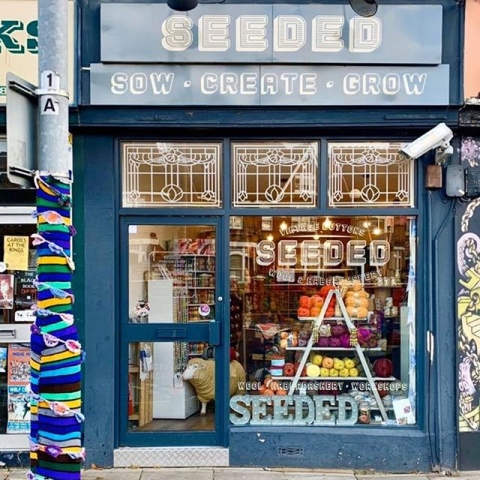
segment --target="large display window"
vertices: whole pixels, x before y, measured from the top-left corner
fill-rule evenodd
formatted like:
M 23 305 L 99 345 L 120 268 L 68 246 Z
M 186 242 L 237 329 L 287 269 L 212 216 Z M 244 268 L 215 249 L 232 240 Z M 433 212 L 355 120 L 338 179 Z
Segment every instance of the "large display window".
M 403 216 L 352 216 L 326 217 L 245 216 L 230 218 L 230 273 L 231 345 L 247 375 L 241 394 L 230 398 L 230 422 L 235 425 L 353 425 L 402 426 L 416 424 L 415 330 L 415 218 Z

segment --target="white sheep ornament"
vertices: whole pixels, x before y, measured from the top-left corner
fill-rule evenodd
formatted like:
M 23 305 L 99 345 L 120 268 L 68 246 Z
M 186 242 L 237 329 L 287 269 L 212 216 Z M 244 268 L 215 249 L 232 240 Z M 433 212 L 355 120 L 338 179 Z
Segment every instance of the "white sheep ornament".
M 199 400 L 202 403 L 200 415 L 205 415 L 208 402 L 215 399 L 215 360 L 205 360 L 201 358 L 195 358 L 188 361 L 187 366 L 183 374 L 183 379 L 190 382 L 195 389 Z M 230 361 L 230 396 L 238 394 L 244 394 L 246 377 L 243 366 L 236 360 Z

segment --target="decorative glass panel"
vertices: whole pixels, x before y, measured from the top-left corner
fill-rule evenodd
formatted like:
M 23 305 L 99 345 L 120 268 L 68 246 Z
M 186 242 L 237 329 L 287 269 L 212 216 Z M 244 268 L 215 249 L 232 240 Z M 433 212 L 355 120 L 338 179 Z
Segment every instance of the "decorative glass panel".
M 289 207 L 315 207 L 317 202 L 317 190 L 318 146 L 316 142 L 306 143 L 262 142 L 263 143 L 233 144 L 233 197 L 232 201 L 234 207 L 257 207 L 261 206 L 270 207 L 274 206 Z
M 379 143 L 369 142 L 367 143 L 329 143 L 329 207 L 346 207 L 359 206 L 378 207 L 397 206 L 412 207 L 414 203 L 413 170 L 414 163 L 398 154 L 403 145 L 399 143 Z
M 129 207 L 184 206 L 193 207 L 220 207 L 222 202 L 220 191 L 221 174 L 221 144 L 215 143 L 132 143 L 123 143 L 122 155 L 123 177 L 123 207 Z

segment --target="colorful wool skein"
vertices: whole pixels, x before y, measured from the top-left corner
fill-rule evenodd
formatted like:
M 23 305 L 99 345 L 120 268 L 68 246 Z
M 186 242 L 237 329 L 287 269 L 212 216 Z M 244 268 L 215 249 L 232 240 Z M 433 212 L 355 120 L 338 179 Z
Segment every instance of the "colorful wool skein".
M 37 246 L 37 274 L 36 285 L 38 292 L 35 323 L 31 329 L 31 390 L 30 471 L 26 477 L 31 480 L 80 480 L 84 451 L 82 447 L 81 374 L 82 352 L 73 318 L 72 308 L 74 301 L 71 282 L 74 265 L 71 259 L 71 236 L 75 233 L 71 223 L 70 185 L 51 176 L 41 176 L 35 177 L 37 190 L 37 219 L 38 233 L 33 235 L 33 244 Z

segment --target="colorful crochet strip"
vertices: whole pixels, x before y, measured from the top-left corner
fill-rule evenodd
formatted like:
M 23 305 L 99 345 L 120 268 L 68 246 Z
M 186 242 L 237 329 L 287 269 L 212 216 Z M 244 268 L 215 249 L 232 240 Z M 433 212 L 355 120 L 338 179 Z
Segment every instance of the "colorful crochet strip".
M 30 471 L 26 477 L 32 480 L 80 480 L 84 450 L 82 446 L 81 381 L 81 365 L 83 357 L 74 320 L 72 309 L 74 298 L 71 286 L 71 281 L 74 264 L 71 258 L 71 236 L 76 232 L 71 225 L 71 199 L 70 185 L 51 176 L 40 176 L 35 176 L 37 191 L 37 208 L 36 212 L 38 233 L 33 235 L 33 243 L 37 248 L 37 279 L 35 283 L 38 293 L 35 324 L 31 327 L 31 394 Z

